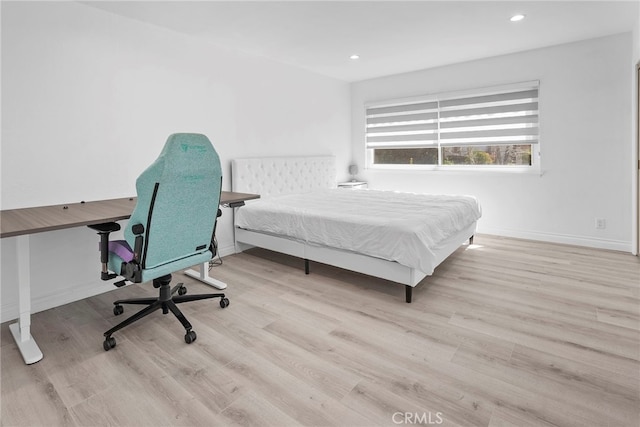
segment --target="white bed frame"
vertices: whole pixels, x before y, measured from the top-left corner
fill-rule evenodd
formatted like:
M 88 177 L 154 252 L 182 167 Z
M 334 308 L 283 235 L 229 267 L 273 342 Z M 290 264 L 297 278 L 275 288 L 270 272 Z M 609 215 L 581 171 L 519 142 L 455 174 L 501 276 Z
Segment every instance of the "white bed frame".
M 336 175 L 335 158 L 330 156 L 314 156 L 312 157 L 277 157 L 237 159 L 232 160 L 232 191 L 261 194 L 261 198 L 287 193 L 311 191 L 315 189 L 336 187 Z M 305 259 L 305 272 L 309 274 L 309 260 L 326 264 L 404 284 L 406 292 L 406 302 L 411 302 L 413 288 L 429 274 L 419 270 L 391 261 L 329 247 L 313 245 L 283 237 L 243 229 L 235 227 L 236 248 L 241 251 L 251 247 L 259 247 Z M 433 262 L 433 269 L 467 241 L 472 242 L 476 227 L 475 221 L 471 226 L 450 238 L 443 244 L 434 250 L 436 256 Z

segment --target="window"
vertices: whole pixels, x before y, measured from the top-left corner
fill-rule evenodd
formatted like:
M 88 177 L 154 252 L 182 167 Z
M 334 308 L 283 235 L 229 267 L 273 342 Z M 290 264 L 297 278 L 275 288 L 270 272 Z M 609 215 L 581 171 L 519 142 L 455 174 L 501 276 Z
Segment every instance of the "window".
M 370 104 L 366 108 L 366 146 L 370 166 L 399 165 L 437 169 L 460 169 L 481 168 L 504 169 L 530 169 L 536 165 L 538 134 L 538 82 L 454 94 L 448 94 Z

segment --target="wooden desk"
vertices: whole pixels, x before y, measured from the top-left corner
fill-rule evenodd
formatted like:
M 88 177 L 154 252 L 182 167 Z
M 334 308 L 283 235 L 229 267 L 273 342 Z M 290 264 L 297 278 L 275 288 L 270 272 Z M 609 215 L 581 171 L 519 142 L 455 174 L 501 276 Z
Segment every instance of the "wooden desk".
M 122 220 L 129 218 L 135 206 L 137 197 L 123 198 L 77 203 L 27 208 L 0 211 L 1 218 L 0 229 L 0 238 L 33 234 L 37 233 Z M 229 205 L 259 198 L 258 194 L 241 193 L 222 191 L 220 205 Z
M 31 300 L 30 295 L 30 266 L 29 235 L 37 233 L 122 220 L 129 218 L 136 204 L 136 197 L 105 200 L 8 210 L 0 210 L 0 238 L 15 237 L 18 265 L 19 307 L 19 314 L 18 321 L 10 326 L 11 332 L 24 359 L 26 364 L 32 364 L 42 359 L 43 355 L 30 333 Z M 222 191 L 220 204 L 226 206 L 237 206 L 247 200 L 258 199 L 260 195 Z M 204 263 L 199 274 L 188 270 L 187 274 L 213 286 L 225 288 L 226 284 L 207 277 L 208 265 Z

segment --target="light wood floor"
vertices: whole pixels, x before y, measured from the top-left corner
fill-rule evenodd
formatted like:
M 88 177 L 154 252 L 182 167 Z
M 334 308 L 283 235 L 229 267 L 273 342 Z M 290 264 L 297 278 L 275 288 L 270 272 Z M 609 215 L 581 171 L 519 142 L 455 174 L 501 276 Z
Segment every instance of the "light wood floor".
M 116 425 L 121 426 L 165 425 L 352 426 L 436 424 L 470 426 L 638 426 L 640 419 L 640 259 L 629 254 L 479 235 L 472 247 L 462 247 L 414 290 L 414 303 L 404 303 L 404 286 L 313 263 L 310 275 L 305 277 L 301 260 L 261 250 L 225 257 L 223 266 L 212 269 L 212 275 L 227 282 L 231 305 L 223 310 L 212 300 L 181 305 L 199 337 L 191 346 L 184 343 L 182 326 L 173 316 L 157 313 L 114 335 L 118 346 L 107 353 L 102 349 L 102 332 L 122 318 L 112 315 L 112 300 L 156 292 L 150 285 L 130 286 L 33 315 L 31 329 L 45 356 L 42 362 L 25 366 L 5 324 L 1 326 L 1 423 L 5 426 L 67 425 L 72 426 Z M 194 283 L 188 292 L 212 292 L 211 288 Z M 173 282 L 194 280 L 176 275 Z M 134 311 L 126 306 L 125 315 Z

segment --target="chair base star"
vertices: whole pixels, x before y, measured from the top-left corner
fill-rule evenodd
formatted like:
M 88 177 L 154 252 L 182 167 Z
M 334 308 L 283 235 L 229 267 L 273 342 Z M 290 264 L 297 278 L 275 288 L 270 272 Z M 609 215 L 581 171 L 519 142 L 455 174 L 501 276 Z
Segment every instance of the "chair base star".
M 170 287 L 171 275 L 166 275 L 153 280 L 153 284 L 154 288 L 159 288 L 159 296 L 156 298 L 139 298 L 119 300 L 115 301 L 113 311 L 115 315 L 121 315 L 124 311 L 123 304 L 142 305 L 146 305 L 146 307 L 115 326 L 104 333 L 105 340 L 102 347 L 107 351 L 117 346 L 112 334 L 121 329 L 143 318 L 161 308 L 163 314 L 173 313 L 175 317 L 179 320 L 185 329 L 186 333 L 184 338 L 185 342 L 189 344 L 196 340 L 197 336 L 191 324 L 176 305 L 181 303 L 206 299 L 220 298 L 220 307 L 224 308 L 228 306 L 229 302 L 224 293 L 186 295 L 187 289 L 181 282 L 172 288 Z

